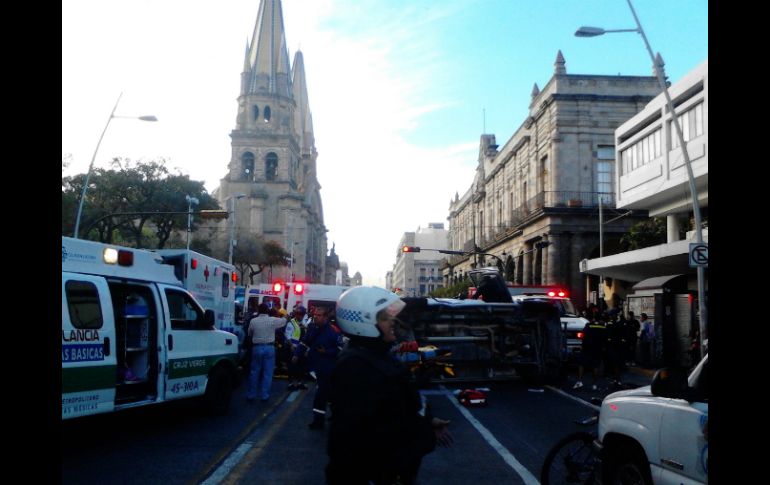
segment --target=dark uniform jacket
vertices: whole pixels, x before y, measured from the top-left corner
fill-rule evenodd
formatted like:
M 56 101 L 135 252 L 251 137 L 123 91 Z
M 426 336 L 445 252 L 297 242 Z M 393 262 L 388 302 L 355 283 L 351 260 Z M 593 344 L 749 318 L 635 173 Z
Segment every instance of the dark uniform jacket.
M 328 444 L 329 464 L 327 468 L 327 480 L 329 484 L 346 483 L 393 483 L 398 475 L 406 484 L 417 471 L 421 458 L 435 448 L 436 441 L 428 414 L 420 416 L 421 400 L 415 384 L 411 381 L 409 372 L 389 351 L 389 345 L 379 339 L 373 342 L 352 339 L 340 355 L 331 376 L 331 400 L 332 417 Z
M 330 373 L 334 365 L 336 358 L 340 351 L 339 347 L 341 340 L 341 334 L 334 329 L 329 323 L 322 325 L 311 323 L 308 327 L 306 334 L 301 340 L 302 345 L 297 346 L 294 353 L 299 357 L 306 355 L 311 369 L 317 372 Z M 322 348 L 323 352 L 318 351 Z

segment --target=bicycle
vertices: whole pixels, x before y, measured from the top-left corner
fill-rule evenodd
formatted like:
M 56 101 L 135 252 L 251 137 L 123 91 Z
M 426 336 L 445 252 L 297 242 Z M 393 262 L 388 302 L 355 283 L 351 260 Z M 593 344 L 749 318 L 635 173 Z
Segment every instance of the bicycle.
M 593 447 L 593 443 L 597 436 L 596 432 L 578 431 L 565 436 L 553 446 L 546 456 L 541 470 L 540 481 L 541 485 L 579 484 L 592 485 L 596 483 L 597 473 L 601 463 L 597 450 Z M 594 424 L 598 422 L 598 411 L 596 415 L 578 422 L 583 425 Z

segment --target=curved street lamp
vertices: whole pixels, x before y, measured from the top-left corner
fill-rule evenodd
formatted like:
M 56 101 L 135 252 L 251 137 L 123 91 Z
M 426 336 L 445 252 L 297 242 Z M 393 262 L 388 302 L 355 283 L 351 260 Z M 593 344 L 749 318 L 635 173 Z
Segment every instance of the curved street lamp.
M 630 0 L 626 0 L 637 25 L 637 29 L 623 29 L 607 30 L 597 27 L 580 27 L 574 34 L 578 37 L 592 37 L 615 32 L 636 32 L 640 34 L 652 61 L 656 76 L 667 101 L 667 106 L 670 113 L 675 127 L 685 163 L 692 200 L 693 211 L 695 222 L 696 243 L 703 244 L 700 204 L 699 204 L 695 180 L 686 144 L 676 111 L 665 80 L 663 59 L 660 54 L 654 55 L 649 43 Z M 701 358 L 705 351 L 703 344 L 707 322 L 707 312 L 705 304 L 705 271 L 703 266 L 697 266 L 698 301 L 700 320 L 700 343 Z
M 73 233 L 73 238 L 78 238 L 79 228 L 82 210 L 86 192 L 88 187 L 90 177 L 98 150 L 109 125 L 113 118 L 127 118 L 138 119 L 144 121 L 158 121 L 154 115 L 150 115 L 134 117 L 130 116 L 118 116 L 114 115 L 116 109 L 123 93 L 121 92 L 109 117 L 102 133 L 99 139 L 89 165 L 80 199 L 76 216 L 75 227 Z

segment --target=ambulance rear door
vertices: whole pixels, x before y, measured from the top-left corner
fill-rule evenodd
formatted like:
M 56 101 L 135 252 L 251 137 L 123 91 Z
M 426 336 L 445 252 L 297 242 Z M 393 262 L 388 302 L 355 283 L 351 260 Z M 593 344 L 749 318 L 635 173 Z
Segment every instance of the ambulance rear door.
M 114 411 L 117 365 L 116 360 L 115 322 L 110 293 L 106 280 L 102 277 L 66 272 L 62 272 L 62 346 L 61 350 L 62 366 L 62 419 Z

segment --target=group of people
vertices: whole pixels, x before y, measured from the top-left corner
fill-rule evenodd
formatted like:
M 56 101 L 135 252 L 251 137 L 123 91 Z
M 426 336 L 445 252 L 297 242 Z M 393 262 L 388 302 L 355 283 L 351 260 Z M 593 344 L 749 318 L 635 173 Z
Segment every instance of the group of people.
M 348 290 L 339 297 L 336 308 L 336 324 L 330 322 L 335 312 L 330 308 L 316 306 L 306 330 L 302 330 L 303 308 L 295 308 L 289 321 L 280 316 L 271 316 L 267 305 L 261 304 L 256 312 L 248 312 L 243 320 L 247 330 L 246 343 L 252 345 L 253 355 L 247 395 L 247 400 L 254 401 L 258 394 L 264 402 L 269 399 L 275 362 L 275 332 L 282 327 L 291 356 L 289 371 L 290 389 L 301 388 L 302 362 L 305 358 L 316 379 L 317 385 L 309 428 L 315 430 L 324 429 L 327 418 L 327 404 L 331 414 L 327 450 L 329 461 L 325 471 L 328 484 L 414 484 L 423 457 L 438 446 L 451 446 L 453 439 L 447 428 L 450 422 L 431 415 L 430 408 L 424 404 L 408 369 L 399 362 L 393 351 L 397 346 L 396 326 L 398 314 L 406 305 L 396 294 L 382 288 L 358 286 Z M 343 334 L 347 341 L 343 347 Z
M 314 308 L 310 316 L 302 305 L 296 306 L 289 315 L 285 309 L 271 308 L 265 303 L 260 303 L 255 309 L 252 305 L 243 317 L 244 335 L 244 348 L 246 352 L 249 372 L 247 395 L 247 401 L 254 402 L 258 396 L 263 402 L 269 400 L 273 377 L 277 367 L 287 374 L 289 381 L 288 390 L 309 389 L 304 381 L 310 371 L 318 384 L 316 398 L 319 402 L 319 408 L 325 408 L 325 397 L 328 393 L 328 378 L 332 364 L 342 345 L 342 334 L 330 321 L 332 316 L 327 308 L 319 306 Z
M 591 370 L 593 378 L 592 390 L 596 390 L 599 371 L 602 365 L 606 376 L 610 377 L 612 382 L 619 385 L 622 374 L 627 365 L 634 365 L 637 359 L 641 360 L 643 364 L 649 365 L 652 360 L 655 337 L 655 329 L 645 312 L 640 314 L 640 321 L 636 319 L 633 311 L 628 311 L 628 319 L 620 312 L 611 312 L 590 312 L 585 315 L 589 321 L 583 329 L 582 345 L 578 373 L 578 379 L 573 388 L 578 389 L 584 386 L 582 381 L 585 370 Z

